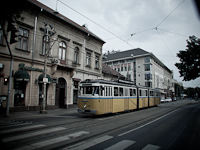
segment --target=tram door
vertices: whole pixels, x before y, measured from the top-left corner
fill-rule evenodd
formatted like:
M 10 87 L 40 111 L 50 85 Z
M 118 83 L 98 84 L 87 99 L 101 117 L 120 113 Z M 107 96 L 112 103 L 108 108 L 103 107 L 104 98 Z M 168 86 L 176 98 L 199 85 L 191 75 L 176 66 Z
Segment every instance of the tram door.
M 124 99 L 124 108 L 125 112 L 127 110 L 129 110 L 129 104 L 130 98 L 128 97 L 129 95 L 129 89 L 128 88 L 124 88 L 124 92 L 125 90 L 124 94 L 125 98 Z
M 106 107 L 104 107 L 105 113 L 109 113 L 113 111 L 113 100 L 112 91 L 112 87 L 108 87 L 110 86 L 104 88 L 105 94 L 104 94 L 106 98 L 105 101 L 104 105 L 105 104 L 104 106 Z

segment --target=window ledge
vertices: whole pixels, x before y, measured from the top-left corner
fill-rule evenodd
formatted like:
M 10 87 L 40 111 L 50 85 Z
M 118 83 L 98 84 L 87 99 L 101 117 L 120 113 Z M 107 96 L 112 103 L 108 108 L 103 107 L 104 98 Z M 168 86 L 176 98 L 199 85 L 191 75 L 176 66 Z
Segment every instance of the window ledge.
M 17 50 L 25 52 L 30 53 L 30 51 L 21 49 L 19 48 L 14 48 Z
M 90 65 L 86 65 L 85 67 L 92 68 Z

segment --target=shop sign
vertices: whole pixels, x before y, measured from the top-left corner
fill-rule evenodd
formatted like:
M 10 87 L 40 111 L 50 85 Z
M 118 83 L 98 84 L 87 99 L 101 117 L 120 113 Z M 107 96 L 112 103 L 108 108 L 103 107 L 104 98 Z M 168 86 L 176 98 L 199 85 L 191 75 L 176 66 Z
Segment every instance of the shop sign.
M 34 71 L 43 72 L 45 70 L 42 69 L 29 67 L 25 66 L 25 64 L 21 63 L 19 65 L 19 69 L 30 71 Z
M 43 83 L 47 83 L 48 82 L 48 78 L 43 78 Z

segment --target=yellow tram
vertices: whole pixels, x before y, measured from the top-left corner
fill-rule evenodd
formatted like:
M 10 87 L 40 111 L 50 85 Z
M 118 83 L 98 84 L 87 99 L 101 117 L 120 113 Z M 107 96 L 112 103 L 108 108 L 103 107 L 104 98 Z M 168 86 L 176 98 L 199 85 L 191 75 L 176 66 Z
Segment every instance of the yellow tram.
M 87 80 L 81 82 L 80 85 L 80 94 L 78 98 L 78 109 L 77 111 L 81 113 L 88 113 L 96 115 L 121 112 L 126 111 L 144 108 L 149 107 L 156 106 L 161 103 L 160 102 L 160 91 L 155 89 L 153 89 L 146 87 L 140 87 L 136 86 L 131 82 L 121 80 L 115 81 L 95 80 L 91 80 L 87 79 Z

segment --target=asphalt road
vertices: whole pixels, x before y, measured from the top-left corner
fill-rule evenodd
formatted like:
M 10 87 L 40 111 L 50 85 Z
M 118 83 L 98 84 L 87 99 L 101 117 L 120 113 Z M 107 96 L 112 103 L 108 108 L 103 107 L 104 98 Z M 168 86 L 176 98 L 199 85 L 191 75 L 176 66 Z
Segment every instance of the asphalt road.
M 176 149 L 186 150 L 191 149 L 200 150 L 200 103 L 198 102 L 186 100 L 179 101 L 161 104 L 159 106 L 132 112 L 120 113 L 112 115 L 95 116 L 83 115 L 76 113 L 69 113 L 57 115 L 52 115 L 26 118 L 20 117 L 20 119 L 13 122 L 11 121 L 0 121 L 0 127 L 1 145 L 7 149 L 19 149 L 17 150 L 25 149 L 29 150 L 34 149 L 71 149 L 75 150 L 90 149 L 101 149 L 112 150 L 121 149 L 148 150 L 167 149 L 171 150 Z
M 95 145 L 89 148 L 89 150 L 108 149 L 113 150 L 117 149 L 144 150 L 156 150 L 160 149 L 169 150 L 200 150 L 200 103 L 197 104 L 189 104 L 177 109 L 151 121 L 136 128 L 133 128 L 130 126 L 115 132 L 103 137 L 106 138 L 110 137 L 110 139 Z M 90 144 L 89 140 L 85 145 Z M 77 149 L 81 146 L 76 147 Z

